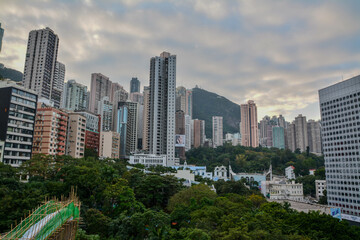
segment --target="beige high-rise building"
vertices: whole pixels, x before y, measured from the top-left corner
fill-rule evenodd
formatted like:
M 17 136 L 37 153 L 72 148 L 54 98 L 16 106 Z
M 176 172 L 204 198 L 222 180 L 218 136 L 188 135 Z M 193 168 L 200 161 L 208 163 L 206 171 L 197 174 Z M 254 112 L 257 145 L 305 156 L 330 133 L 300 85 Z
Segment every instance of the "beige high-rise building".
M 223 145 L 223 117 L 221 116 L 213 116 L 212 119 L 212 135 L 213 147 L 215 148 Z M 194 135 L 194 144 L 195 142 L 195 133 Z M 195 125 L 194 128 L 195 130 Z
M 104 75 L 100 73 L 92 73 L 91 76 L 91 85 L 89 101 L 89 111 L 94 112 L 92 113 L 98 114 L 98 101 L 101 101 L 102 98 L 106 96 L 109 97 L 109 100 L 112 101 L 111 95 L 112 93 L 112 89 L 114 89 L 114 87 L 112 87 L 112 83 L 107 76 Z
M 41 154 L 39 153 L 50 155 L 65 155 L 66 136 L 68 120 L 68 114 L 55 108 L 51 107 L 39 102 L 36 114 L 35 123 L 34 133 L 33 138 L 33 154 Z
M 109 131 L 107 132 L 101 132 L 100 135 L 100 143 L 99 150 L 100 148 L 99 156 L 105 158 L 119 159 L 120 147 L 120 134 L 116 132 L 113 132 Z
M 201 146 L 201 142 L 202 126 L 201 121 L 203 120 L 194 119 L 193 122 L 193 144 L 192 144 L 194 148 L 197 148 Z
M 307 147 L 309 146 L 308 143 L 307 126 L 306 117 L 299 114 L 295 119 L 294 124 L 295 122 L 295 135 L 296 149 L 300 149 L 301 152 L 305 152 Z
M 189 115 L 192 119 L 192 90 L 188 90 L 184 87 L 180 86 L 176 88 L 176 110 L 181 110 L 183 111 L 185 115 Z
M 149 150 L 148 145 L 149 147 L 149 96 L 150 88 L 146 86 L 144 87 L 143 96 L 144 101 L 143 118 L 143 135 L 142 142 L 143 150 L 147 151 Z
M 241 115 L 241 125 L 240 125 L 242 141 L 242 145 L 245 146 L 258 147 L 259 145 L 258 127 L 257 114 L 257 108 L 255 102 L 251 100 L 249 100 L 246 105 L 245 103 L 240 105 Z
M 68 114 L 69 118 L 67 129 L 67 135 L 66 154 L 71 156 L 74 158 L 80 158 L 84 157 L 85 149 L 85 145 L 86 123 L 86 117 L 82 115 L 79 113 L 70 113 Z
M 295 134 L 295 124 L 293 123 L 291 123 L 286 130 L 286 148 L 291 150 L 293 153 L 296 149 L 296 145 Z

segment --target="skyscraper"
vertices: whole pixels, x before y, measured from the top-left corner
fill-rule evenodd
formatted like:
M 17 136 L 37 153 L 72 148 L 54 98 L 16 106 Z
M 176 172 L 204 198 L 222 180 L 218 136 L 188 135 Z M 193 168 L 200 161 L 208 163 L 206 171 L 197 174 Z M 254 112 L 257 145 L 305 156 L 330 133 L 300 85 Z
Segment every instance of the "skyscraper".
M 299 114 L 295 119 L 294 124 L 295 122 L 295 145 L 296 149 L 300 149 L 301 152 L 305 152 L 308 146 L 309 146 L 308 143 L 307 126 L 306 117 Z
M 191 117 L 189 115 L 185 115 L 185 151 L 187 151 L 191 149 L 191 144 L 192 146 L 191 139 L 191 132 L 192 134 L 191 127 Z
M 75 80 L 69 80 L 69 81 L 65 83 L 65 85 L 63 95 L 63 108 L 73 111 L 83 111 L 87 109 L 87 86 L 81 84 L 76 82 Z
M 309 120 L 307 123 L 308 139 L 309 151 L 312 153 L 322 154 L 321 142 L 321 131 L 320 133 L 321 126 L 320 121 Z
M 57 70 L 56 70 L 59 39 L 57 35 L 48 27 L 47 28 L 38 30 L 32 30 L 29 34 L 23 79 L 23 86 L 36 92 L 39 94 L 39 98 L 44 98 L 53 101 L 56 108 L 60 107 L 61 95 L 62 88 L 59 89 L 63 83 L 63 76 L 65 69 L 63 65 L 59 64 Z M 55 78 L 55 71 L 57 77 Z
M 66 148 L 66 155 L 69 155 L 74 158 L 80 158 L 84 157 L 85 149 L 86 121 L 86 117 L 79 113 L 73 112 L 72 112 L 68 114 L 69 119 L 67 127 Z
M 185 135 L 185 115 L 183 111 L 181 110 L 177 110 L 175 114 L 175 131 L 176 135 L 179 135 L 179 139 L 180 139 L 184 140 L 184 144 L 186 140 Z M 184 146 L 176 146 L 175 149 L 175 153 L 176 157 L 177 157 L 184 160 L 185 158 L 185 143 Z M 175 143 L 181 145 L 181 141 Z
M 142 145 L 142 149 L 146 151 L 150 150 L 149 149 L 149 136 L 150 132 L 149 128 L 150 120 L 149 112 L 150 104 L 149 106 L 150 94 L 150 89 L 148 86 L 144 86 L 143 97 L 144 95 L 144 101 L 143 120 L 143 130 Z
M 280 149 L 284 149 L 285 147 L 284 130 L 284 128 L 279 126 L 276 126 L 272 127 L 272 147 L 278 148 Z
M 112 82 L 110 81 L 108 77 L 100 73 L 92 73 L 91 76 L 91 87 L 90 91 L 89 108 L 90 111 L 96 114 L 101 114 L 99 113 L 98 112 L 98 102 L 104 97 L 109 97 L 109 101 L 111 101 L 110 97 L 112 89 Z
M 240 130 L 241 128 L 242 145 L 245 146 L 258 147 L 259 145 L 258 129 L 257 114 L 257 108 L 255 103 L 251 100 L 249 100 L 247 104 L 241 104 L 240 108 L 241 112 L 241 125 Z
M 360 192 L 359 188 L 360 182 L 360 154 L 359 150 L 360 136 L 359 126 L 360 122 L 359 118 L 360 107 L 359 103 L 360 99 L 360 75 L 319 90 L 319 94 L 321 115 L 321 130 L 323 151 L 325 162 L 325 170 L 327 190 L 327 201 L 329 206 L 334 207 L 341 208 L 342 213 L 341 215 L 343 219 L 354 218 L 350 220 L 360 222 Z
M 180 86 L 176 88 L 176 110 L 181 110 L 183 111 L 185 115 L 189 115 L 192 119 L 192 91 L 190 90 L 188 90 L 184 87 Z
M 133 77 L 130 82 L 130 93 L 140 92 L 140 81 L 137 79 L 139 78 Z
M 223 145 L 223 117 L 221 116 L 213 116 L 212 119 L 212 135 L 213 147 L 215 148 Z M 195 133 L 194 136 L 194 146 L 197 141 L 195 138 Z M 194 121 L 194 133 L 196 127 Z M 199 125 L 199 129 L 201 129 L 200 123 Z M 200 137 L 199 140 L 200 142 Z
M 113 127 L 113 104 L 109 101 L 109 97 L 106 96 L 102 98 L 101 101 L 98 101 L 98 107 L 97 109 L 98 113 L 101 117 L 101 123 L 102 131 L 112 131 Z
M 150 61 L 150 76 L 149 109 L 149 151 L 153 154 L 167 154 L 167 165 L 169 166 L 174 165 L 175 161 L 175 99 L 176 77 L 176 55 L 171 55 L 167 52 L 162 52 L 160 56 L 152 57 Z
M 2 41 L 4 33 L 4 29 L 2 28 L 1 27 L 1 22 L 0 24 L 0 51 L 1 53 L 2 45 Z
M 64 84 L 65 76 L 65 66 L 64 64 L 57 61 L 55 65 L 55 69 L 53 85 L 52 89 L 51 101 L 55 102 L 54 103 L 54 106 L 60 107 L 61 103 L 62 103 L 63 95 Z

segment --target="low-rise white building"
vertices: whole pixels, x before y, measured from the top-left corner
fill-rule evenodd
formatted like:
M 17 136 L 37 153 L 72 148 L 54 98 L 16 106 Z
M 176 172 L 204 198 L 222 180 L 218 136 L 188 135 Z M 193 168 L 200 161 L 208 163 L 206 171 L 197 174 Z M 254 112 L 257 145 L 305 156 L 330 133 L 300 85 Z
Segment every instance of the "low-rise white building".
M 299 183 L 295 183 L 295 181 L 291 181 L 291 182 L 284 179 L 275 179 L 272 181 L 262 181 L 261 184 L 261 191 L 264 196 L 270 199 L 279 200 L 286 200 L 302 201 L 304 200 L 303 189 L 303 184 Z
M 320 198 L 320 197 L 324 196 L 324 190 L 326 190 L 326 180 L 315 180 L 316 195 L 316 199 L 319 200 Z
M 295 179 L 295 175 L 294 171 L 295 167 L 291 166 L 287 167 L 285 170 L 285 174 L 286 178 L 290 180 L 291 179 Z
M 131 155 L 130 158 L 129 163 L 132 164 L 141 164 L 147 167 L 160 165 L 163 166 L 167 166 L 167 155 L 163 154 L 165 155 L 146 154 L 133 154 L 135 155 Z
M 221 179 L 227 181 L 228 179 L 227 169 L 226 167 L 222 165 L 223 166 L 219 166 L 215 167 L 214 171 L 214 175 L 213 180 L 215 180 L 216 181 Z

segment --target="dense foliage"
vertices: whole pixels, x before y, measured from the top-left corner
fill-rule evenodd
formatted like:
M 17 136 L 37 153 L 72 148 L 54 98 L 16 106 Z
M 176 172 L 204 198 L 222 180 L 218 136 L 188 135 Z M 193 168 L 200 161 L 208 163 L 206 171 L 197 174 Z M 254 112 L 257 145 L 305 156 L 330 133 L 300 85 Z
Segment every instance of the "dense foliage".
M 283 205 L 268 202 L 255 190 L 249 190 L 240 182 L 226 182 L 220 181 L 215 184 L 217 194 L 204 184 L 195 185 L 190 188 L 183 187 L 180 181 L 171 176 L 166 176 L 156 172 L 146 175 L 139 169 L 128 170 L 124 162 L 120 161 L 105 160 L 101 161 L 92 157 L 85 159 L 73 159 L 69 157 L 58 157 L 54 160 L 44 155 L 35 155 L 32 160 L 21 169 L 15 169 L 0 163 L 0 233 L 8 230 L 15 220 L 19 222 L 24 213 L 42 203 L 45 197 L 59 197 L 68 193 L 73 185 L 76 189 L 82 203 L 81 214 L 82 219 L 77 238 L 82 240 L 97 239 L 194 239 L 198 240 L 217 239 L 360 239 L 360 231 L 358 227 L 351 227 L 345 222 L 340 222 L 336 219 L 329 216 L 316 213 L 305 214 L 296 212 L 290 209 L 288 204 Z M 27 183 L 19 181 L 19 172 L 29 174 L 30 178 Z
M 201 147 L 192 149 L 186 153 L 187 161 L 188 164 L 207 166 L 207 171 L 212 171 L 217 166 L 222 165 L 227 166 L 230 164 L 234 172 L 258 172 L 268 171 L 271 162 L 274 174 L 284 175 L 285 168 L 291 165 L 295 167 L 295 173 L 297 176 L 302 175 L 304 176 L 309 174 L 309 169 L 317 169 L 324 166 L 324 160 L 322 156 L 318 156 L 310 153 L 294 153 L 287 149 L 267 148 L 257 147 L 259 148 L 253 148 L 241 146 L 233 146 L 228 143 L 216 148 L 211 148 Z

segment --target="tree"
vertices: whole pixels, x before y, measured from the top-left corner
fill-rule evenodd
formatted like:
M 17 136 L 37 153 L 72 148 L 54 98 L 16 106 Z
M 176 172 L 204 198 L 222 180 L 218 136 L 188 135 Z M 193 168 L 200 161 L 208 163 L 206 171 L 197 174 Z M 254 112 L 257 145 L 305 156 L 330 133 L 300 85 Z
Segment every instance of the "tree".
M 97 234 L 101 236 L 103 238 L 107 237 L 109 233 L 109 225 L 111 221 L 111 219 L 96 209 L 90 209 L 86 211 L 84 219 L 86 225 L 87 233 L 92 234 Z

